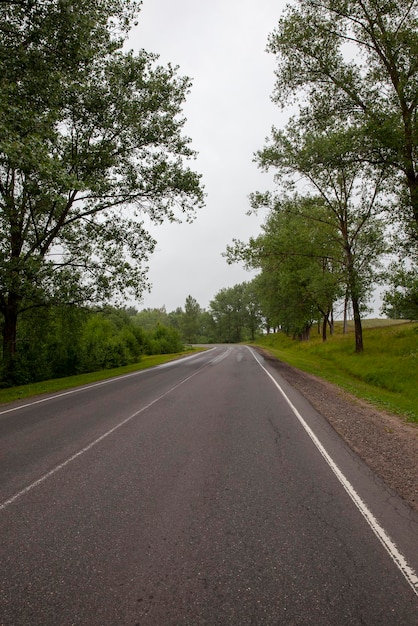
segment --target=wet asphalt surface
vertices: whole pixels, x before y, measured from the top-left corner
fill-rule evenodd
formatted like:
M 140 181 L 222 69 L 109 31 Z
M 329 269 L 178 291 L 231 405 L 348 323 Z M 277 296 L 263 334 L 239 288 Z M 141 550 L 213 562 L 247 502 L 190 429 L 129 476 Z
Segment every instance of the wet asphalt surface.
M 0 625 L 5 626 L 185 626 L 246 625 L 345 626 L 418 626 L 418 597 L 359 512 L 278 391 L 247 348 L 224 346 L 183 362 L 87 388 L 10 411 L 11 406 L 0 409 L 0 537 Z M 418 517 L 388 492 L 296 391 L 288 389 L 290 396 L 339 464 L 378 513 L 413 566 L 418 558 Z

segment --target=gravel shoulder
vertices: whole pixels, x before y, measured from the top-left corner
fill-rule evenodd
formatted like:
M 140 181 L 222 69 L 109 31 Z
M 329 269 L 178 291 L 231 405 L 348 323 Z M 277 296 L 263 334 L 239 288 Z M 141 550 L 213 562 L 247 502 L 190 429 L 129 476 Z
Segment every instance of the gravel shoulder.
M 328 382 L 297 369 L 277 359 L 264 350 L 258 349 L 265 359 L 291 384 L 298 389 L 319 413 L 324 416 L 333 427 L 347 443 L 387 485 L 396 491 L 413 509 L 418 510 L 418 426 L 404 422 L 401 417 L 379 410 L 364 401 L 362 401 Z

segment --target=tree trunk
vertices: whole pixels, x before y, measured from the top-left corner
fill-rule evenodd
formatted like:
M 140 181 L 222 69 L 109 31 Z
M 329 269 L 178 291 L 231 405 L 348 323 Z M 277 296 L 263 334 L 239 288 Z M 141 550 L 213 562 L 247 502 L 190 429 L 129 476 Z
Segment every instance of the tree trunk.
M 3 311 L 4 318 L 3 335 L 3 373 L 5 381 L 12 383 L 14 382 L 14 375 L 16 355 L 17 320 L 18 319 L 19 297 L 15 294 L 9 294 Z
M 348 293 L 346 293 L 344 301 L 344 309 L 343 328 L 343 334 L 346 334 L 348 330 Z
M 355 352 L 359 353 L 363 352 L 363 344 L 362 327 L 360 311 L 360 304 L 358 284 L 358 278 L 355 267 L 353 254 L 349 245 L 346 249 L 347 267 L 348 289 L 350 294 L 353 310 L 353 314 L 355 330 Z
M 322 328 L 322 341 L 325 342 L 326 342 L 327 338 L 327 332 L 328 318 L 328 314 L 324 314 Z
M 311 327 L 310 325 L 306 325 L 304 329 L 299 333 L 298 332 L 297 336 L 300 341 L 308 341 L 310 338 L 310 333 Z
M 330 328 L 330 335 L 332 336 L 334 333 L 334 320 L 333 311 L 333 307 L 331 307 L 330 315 L 328 319 L 329 326 Z
M 353 296 L 352 299 L 353 313 L 355 329 L 355 352 L 359 353 L 363 352 L 363 346 L 362 325 L 360 311 L 359 303 L 357 298 Z
M 415 238 L 418 242 L 418 179 L 412 168 L 407 177 L 413 215 L 415 229 L 414 227 Z
M 404 156 L 406 180 L 409 191 L 412 216 L 414 221 L 413 228 L 413 237 L 418 242 L 418 178 L 416 168 L 416 160 L 415 156 L 416 146 L 416 141 L 414 130 L 416 121 L 411 114 L 411 111 L 405 101 L 401 101 L 404 129 L 404 136 L 405 140 L 404 147 Z

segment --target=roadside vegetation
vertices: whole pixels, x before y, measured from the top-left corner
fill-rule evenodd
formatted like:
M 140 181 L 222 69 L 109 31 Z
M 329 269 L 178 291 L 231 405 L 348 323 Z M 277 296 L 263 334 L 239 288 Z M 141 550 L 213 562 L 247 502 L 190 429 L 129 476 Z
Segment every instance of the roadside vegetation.
M 38 323 L 43 312 L 45 332 L 57 309 L 68 310 L 70 316 L 111 303 L 139 300 L 147 285 L 148 259 L 157 244 L 144 225 L 193 219 L 204 198 L 199 174 L 190 168 L 196 155 L 183 131 L 184 121 L 183 108 L 192 80 L 177 73 L 177 66 L 158 64 L 158 55 L 142 49 L 137 53 L 127 48 L 130 29 L 138 22 L 141 0 L 85 1 L 21 0 L 0 2 L 0 282 L 0 330 L 2 338 L 0 381 L 16 386 L 33 371 L 35 379 L 46 374 L 44 354 L 40 353 L 40 364 L 28 352 L 45 344 L 39 334 L 25 332 L 29 317 L 35 316 Z M 84 356 L 86 370 L 120 364 L 119 347 L 106 342 L 105 352 L 89 364 L 89 351 Z M 101 320 L 96 334 L 108 333 Z M 69 364 L 64 361 L 60 375 L 66 375 Z M 63 333 L 69 335 L 64 324 Z
M 273 100 L 279 107 L 296 106 L 284 128 L 272 128 L 264 146 L 253 156 L 260 169 L 273 173 L 275 191 L 250 193 L 250 211 L 265 213 L 262 229 L 247 241 L 233 240 L 224 253 L 228 263 L 241 263 L 258 274 L 253 280 L 219 290 L 205 311 L 190 294 L 182 310 L 124 308 L 123 303 L 139 301 L 147 287 L 148 260 L 157 244 L 144 225 L 193 219 L 205 200 L 200 174 L 190 168 L 196 155 L 183 131 L 183 107 L 192 82 L 172 65 L 160 66 L 154 53 L 128 51 L 124 46 L 141 10 L 141 0 L 111 0 L 96 2 L 21 1 L 0 3 L 0 224 L 0 389 L 135 366 L 153 355 L 182 353 L 185 344 L 246 342 L 268 333 L 259 341 L 293 364 L 333 380 L 357 394 L 417 421 L 415 382 L 418 333 L 413 325 L 394 330 L 364 328 L 369 302 L 377 285 L 384 285 L 382 313 L 392 319 L 418 319 L 418 120 L 417 6 L 409 0 L 390 2 L 325 0 L 321 3 L 299 0 L 287 6 L 268 40 L 268 50 L 276 59 Z M 333 320 L 343 312 L 342 334 Z M 346 331 L 350 317 L 354 322 L 351 332 Z M 347 40 L 353 57 L 347 58 Z
M 367 350 L 360 354 L 353 352 L 352 337 L 354 329 L 351 323 L 347 333 L 343 334 L 341 323 L 336 322 L 334 336 L 324 343 L 321 337 L 312 333 L 310 341 L 296 341 L 282 332 L 265 335 L 258 338 L 253 344 L 265 349 L 275 357 L 295 367 L 334 383 L 350 393 L 373 404 L 379 408 L 405 417 L 408 421 L 418 423 L 417 386 L 418 362 L 418 323 L 401 321 L 396 323 L 392 320 L 365 320 L 363 325 L 364 337 Z
M 382 3 L 371 0 L 324 0 L 320 2 L 296 0 L 286 6 L 268 39 L 267 51 L 275 57 L 275 82 L 271 100 L 290 114 L 285 126 L 273 127 L 263 147 L 255 153 L 254 159 L 261 170 L 272 173 L 275 191 L 259 190 L 250 195 L 251 211 L 261 212 L 265 219 L 260 232 L 243 241 L 235 239 L 226 249 L 228 263 L 240 263 L 259 272 L 257 285 L 268 325 L 308 340 L 314 320 L 322 319 L 323 340 L 339 303 L 343 301 L 345 319 L 350 308 L 355 330 L 351 335 L 357 354 L 367 350 L 362 324 L 373 287 L 383 283 L 388 290 L 383 297 L 386 315 L 417 320 L 418 294 L 418 187 L 417 152 L 418 140 L 417 107 L 418 66 L 417 3 L 401 0 Z
M 152 327 L 144 328 L 135 309 L 120 309 L 108 306 L 100 309 L 83 309 L 75 307 L 51 307 L 47 309 L 31 311 L 22 316 L 18 329 L 17 340 L 19 350 L 15 357 L 13 378 L 9 379 L 5 374 L 1 380 L 0 387 L 13 387 L 41 381 L 113 369 L 139 363 L 144 358 L 152 355 L 175 354 L 184 351 L 184 342 L 178 330 L 155 319 Z

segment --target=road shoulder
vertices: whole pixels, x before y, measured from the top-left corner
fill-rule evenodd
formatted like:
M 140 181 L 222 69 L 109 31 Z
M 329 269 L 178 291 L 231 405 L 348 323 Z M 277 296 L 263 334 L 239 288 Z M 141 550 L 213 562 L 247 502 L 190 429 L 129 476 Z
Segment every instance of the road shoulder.
M 298 389 L 319 413 L 325 417 L 335 430 L 347 443 L 386 484 L 397 492 L 413 509 L 418 510 L 418 429 L 416 425 L 403 422 L 400 417 L 377 409 L 344 391 L 335 385 L 297 369 L 277 359 L 264 350 L 257 348 L 257 350 L 271 366 L 275 368 L 291 385 Z

